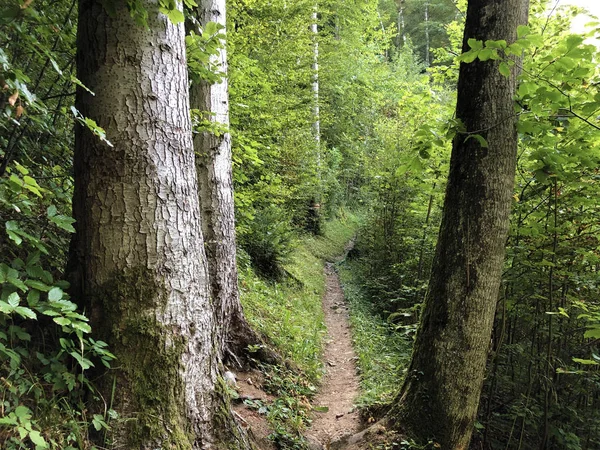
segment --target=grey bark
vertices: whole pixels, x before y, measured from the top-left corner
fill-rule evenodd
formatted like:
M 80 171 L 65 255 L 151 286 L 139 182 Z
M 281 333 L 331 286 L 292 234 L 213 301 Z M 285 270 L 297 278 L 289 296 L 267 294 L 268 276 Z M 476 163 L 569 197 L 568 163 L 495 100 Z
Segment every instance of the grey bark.
M 158 448 L 199 449 L 213 448 L 216 444 L 215 412 L 220 401 L 215 391 L 217 372 L 216 330 L 209 297 L 207 264 L 203 245 L 189 110 L 188 84 L 183 25 L 175 25 L 159 12 L 156 2 L 143 0 L 142 4 L 148 13 L 148 28 L 135 25 L 123 2 L 113 2 L 117 13 L 109 17 L 99 0 L 80 0 L 77 61 L 78 77 L 94 94 L 78 88 L 76 104 L 82 114 L 95 120 L 104 130 L 113 147 L 108 146 L 83 127 L 76 128 L 74 213 L 77 231 L 72 247 L 70 267 L 75 268 L 74 291 L 89 313 L 94 332 L 108 342 L 117 359 L 114 370 L 99 379 L 99 391 L 106 403 L 95 407 L 101 414 L 108 405 L 120 412 L 121 418 L 113 424 L 109 439 L 114 448 L 154 449 Z
M 314 42 L 313 47 L 313 65 L 312 63 L 313 77 L 312 88 L 314 101 L 313 106 L 313 116 L 314 118 L 313 127 L 316 149 L 317 165 L 318 177 L 321 181 L 321 142 L 320 119 L 319 90 L 319 54 L 318 31 L 318 12 L 317 14 L 318 6 L 316 3 L 312 15 L 311 31 L 313 35 Z
M 468 136 L 460 132 L 454 140 L 442 221 L 427 295 L 408 374 L 391 416 L 407 433 L 423 443 L 432 438 L 444 449 L 466 449 L 471 437 L 483 381 L 504 256 L 515 171 L 517 144 L 516 122 L 513 105 L 517 74 L 515 69 L 509 79 L 498 72 L 498 61 L 477 62 L 460 66 L 456 115 L 464 124 L 468 133 L 480 134 L 488 141 L 489 148 L 482 148 L 476 139 L 464 139 Z M 527 22 L 528 0 L 470 0 L 468 6 L 463 45 L 463 51 L 468 51 L 467 38 L 515 41 L 517 26 Z
M 424 5 L 425 9 L 424 11 L 425 31 L 425 66 L 428 67 L 430 66 L 430 40 L 429 25 L 430 27 L 429 20 L 429 2 L 430 1 L 426 0 Z
M 221 355 L 235 357 L 246 353 L 248 345 L 262 344 L 262 340 L 252 329 L 245 318 L 239 296 L 236 256 L 235 224 L 232 173 L 232 161 L 231 136 L 229 132 L 219 133 L 205 131 L 195 134 L 194 141 L 201 207 L 202 229 L 205 238 L 211 284 L 211 296 L 213 300 L 216 322 L 221 339 L 219 347 Z M 213 59 L 223 77 L 220 82 L 212 83 L 203 80 L 192 85 L 190 92 L 191 107 L 210 114 L 211 121 L 225 128 L 229 127 L 229 109 L 226 49 L 224 45 Z M 225 0 L 203 0 L 195 12 L 201 27 L 212 21 L 226 27 L 226 9 Z M 263 347 L 261 354 L 256 356 L 271 361 L 277 356 Z M 225 33 L 225 28 L 220 32 Z

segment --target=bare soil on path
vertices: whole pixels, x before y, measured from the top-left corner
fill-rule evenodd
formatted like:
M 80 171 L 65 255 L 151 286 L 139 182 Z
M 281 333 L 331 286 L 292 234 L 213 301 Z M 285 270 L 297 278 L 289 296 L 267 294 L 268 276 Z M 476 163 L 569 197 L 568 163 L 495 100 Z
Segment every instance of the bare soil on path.
M 359 392 L 359 380 L 356 369 L 356 357 L 352 344 L 352 339 L 349 321 L 348 308 L 344 300 L 344 296 L 338 276 L 334 269 L 333 264 L 327 263 L 325 268 L 326 276 L 326 291 L 323 298 L 323 307 L 328 333 L 324 355 L 325 372 L 320 390 L 313 402 L 315 408 L 323 407 L 328 408 L 326 412 L 313 412 L 313 424 L 307 431 L 307 435 L 318 441 L 323 448 L 328 449 L 331 442 L 338 441 L 341 437 L 355 434 L 361 429 L 361 422 L 359 413 L 354 406 L 354 401 Z

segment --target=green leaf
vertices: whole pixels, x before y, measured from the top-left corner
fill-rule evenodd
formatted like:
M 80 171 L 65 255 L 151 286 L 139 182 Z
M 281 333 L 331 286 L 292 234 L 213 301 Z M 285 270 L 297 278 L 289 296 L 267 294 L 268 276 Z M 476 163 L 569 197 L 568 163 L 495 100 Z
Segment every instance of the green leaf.
M 74 359 L 76 359 L 80 366 L 85 370 L 89 369 L 90 367 L 94 367 L 94 365 L 89 359 L 85 358 L 78 353 L 74 351 L 69 353 Z
M 470 63 L 474 61 L 478 56 L 480 51 L 478 50 L 471 50 L 469 51 L 464 53 L 459 56 L 458 59 L 459 62 Z
M 479 52 L 478 57 L 481 61 L 485 61 L 489 60 L 492 56 L 493 52 L 493 50 L 489 48 L 484 48 Z
M 8 283 L 9 283 L 16 287 L 23 292 L 26 292 L 28 289 L 26 285 L 20 280 L 16 277 L 8 276 L 7 279 Z
M 467 43 L 472 50 L 479 50 L 483 48 L 483 42 L 482 40 L 478 40 L 473 38 L 469 38 L 467 42 Z
M 593 360 L 576 358 L 572 358 L 573 362 L 585 365 L 598 365 L 599 363 Z
M 38 431 L 34 430 L 29 432 L 29 437 L 32 442 L 37 446 L 41 448 L 48 448 L 48 444 Z
M 7 299 L 8 304 L 13 307 L 17 307 L 19 305 L 20 301 L 19 295 L 15 292 L 14 292 L 10 294 Z
M 55 215 L 50 217 L 50 220 L 54 223 L 60 228 L 64 230 L 73 233 L 76 231 L 72 225 L 76 220 L 71 217 L 59 214 Z
M 25 281 L 25 285 L 26 285 L 31 288 L 39 290 L 39 291 L 48 292 L 51 288 L 47 285 L 39 281 L 29 279 Z
M 312 409 L 317 412 L 326 413 L 329 411 L 329 407 L 325 406 L 316 406 L 312 408 Z
M 71 322 L 71 326 L 75 329 L 83 332 L 84 333 L 90 333 L 91 331 L 91 327 L 87 323 L 78 321 Z
M 506 40 L 496 40 L 498 41 L 492 40 L 486 40 L 485 42 L 485 46 L 486 48 L 497 49 L 503 49 L 507 48 L 507 44 Z
M 27 175 L 29 174 L 29 170 L 25 167 L 23 166 L 19 163 L 15 161 L 14 164 L 17 170 L 23 175 Z
M 48 300 L 51 301 L 57 301 L 62 299 L 63 297 L 63 290 L 57 287 L 53 287 L 48 293 Z
M 567 37 L 566 41 L 567 51 L 573 50 L 575 48 L 582 44 L 584 40 L 583 36 L 579 35 L 571 35 Z
M 466 142 L 470 139 L 473 138 L 477 140 L 482 148 L 488 148 L 489 146 L 487 141 L 484 137 L 479 134 L 471 134 L 469 135 L 468 135 L 464 142 Z
M 17 417 L 21 419 L 30 419 L 32 416 L 30 409 L 25 406 L 22 405 L 18 405 L 14 412 Z
M 509 63 L 503 62 L 500 63 L 499 68 L 499 72 L 508 79 L 510 76 L 510 68 L 508 64 Z
M 67 326 L 71 324 L 71 320 L 67 318 L 63 317 L 56 317 L 52 320 L 56 323 L 62 326 Z
M 600 339 L 600 328 L 589 328 L 584 334 L 584 338 Z
M 525 36 L 530 33 L 530 27 L 525 25 L 519 25 L 517 28 L 517 36 L 519 39 Z
M 37 319 L 37 316 L 34 311 L 33 311 L 29 308 L 21 306 L 17 306 L 14 311 L 22 317 L 25 318 L 33 319 Z

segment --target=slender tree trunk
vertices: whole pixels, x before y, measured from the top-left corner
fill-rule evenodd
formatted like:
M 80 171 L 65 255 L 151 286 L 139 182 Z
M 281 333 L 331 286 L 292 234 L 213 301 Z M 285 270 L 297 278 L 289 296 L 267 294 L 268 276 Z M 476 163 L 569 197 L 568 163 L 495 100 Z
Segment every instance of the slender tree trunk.
M 111 422 L 110 448 L 143 449 L 203 449 L 215 447 L 221 401 L 215 390 L 218 363 L 215 325 L 209 297 L 207 264 L 203 245 L 189 110 L 188 84 L 183 25 L 175 25 L 159 12 L 155 1 L 141 0 L 148 14 L 148 28 L 135 24 L 123 2 L 112 3 L 117 13 L 109 15 L 98 0 L 80 0 L 77 61 L 79 78 L 94 94 L 78 88 L 76 105 L 83 115 L 95 120 L 105 130 L 112 147 L 101 141 L 83 126 L 76 129 L 74 213 L 77 232 L 72 248 L 71 267 L 77 267 L 74 291 L 89 312 L 95 333 L 108 342 L 117 359 L 114 369 L 100 377 L 98 387 L 104 401 L 94 412 L 103 413 L 108 406 L 120 412 L 120 420 Z
M 312 89 L 314 98 L 313 109 L 313 114 L 314 120 L 313 125 L 313 129 L 315 141 L 317 164 L 317 175 L 320 184 L 322 178 L 321 145 L 320 117 L 319 94 L 319 64 L 318 66 L 319 56 L 318 29 L 318 5 L 315 4 L 312 16 L 311 32 L 312 32 L 314 41 L 313 46 L 313 65 L 312 63 L 313 77 Z
M 430 66 L 430 41 L 429 18 L 429 1 L 427 0 L 425 2 L 424 20 L 425 22 L 425 66 L 428 67 Z
M 196 161 L 201 209 L 202 230 L 205 238 L 211 285 L 211 295 L 214 305 L 218 335 L 222 337 L 219 348 L 222 355 L 229 351 L 229 356 L 242 355 L 247 349 L 248 345 L 262 344 L 262 340 L 252 329 L 245 318 L 240 301 L 236 260 L 236 249 L 232 170 L 231 137 L 229 131 L 218 133 L 205 131 L 196 134 L 194 138 L 194 148 L 197 155 Z M 226 130 L 229 125 L 229 109 L 226 49 L 224 45 L 212 62 L 216 64 L 223 75 L 220 82 L 212 83 L 203 80 L 192 85 L 190 92 L 191 107 L 210 114 L 209 119 Z M 225 27 L 226 23 L 226 9 L 225 0 L 203 0 L 197 10 L 197 19 L 202 27 L 209 22 L 215 22 Z M 258 357 L 271 361 L 278 357 L 263 346 Z
M 396 39 L 396 47 L 400 48 L 402 46 L 406 44 L 405 24 L 404 11 L 405 4 L 405 0 L 399 0 L 398 7 L 397 25 L 398 33 Z
M 445 450 L 467 449 L 471 436 L 483 381 L 507 238 L 516 162 L 517 140 L 513 102 L 516 85 L 516 72 L 506 79 L 499 73 L 497 61 L 476 62 L 469 64 L 461 64 L 458 87 L 457 117 L 463 122 L 467 132 L 481 134 L 488 142 L 490 148 L 484 148 L 474 139 L 465 139 L 465 134 L 458 134 L 454 140 L 442 222 L 423 313 L 408 374 L 396 405 L 391 414 L 410 436 L 424 442 L 432 438 Z M 527 0 L 471 0 L 468 5 L 463 50 L 468 50 L 467 38 L 515 41 L 517 25 L 527 23 Z

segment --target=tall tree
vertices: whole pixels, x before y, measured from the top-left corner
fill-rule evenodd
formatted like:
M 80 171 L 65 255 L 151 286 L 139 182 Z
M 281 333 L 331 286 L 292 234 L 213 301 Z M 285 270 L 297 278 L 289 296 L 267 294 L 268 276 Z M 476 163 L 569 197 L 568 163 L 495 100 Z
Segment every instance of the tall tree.
M 499 61 L 487 60 L 460 65 L 456 116 L 464 125 L 466 132 L 458 133 L 454 139 L 442 221 L 427 295 L 408 374 L 392 414 L 410 435 L 421 441 L 433 439 L 444 449 L 466 449 L 470 441 L 483 381 L 505 250 L 514 181 L 517 146 L 516 120 L 513 103 L 517 82 L 517 70 L 513 68 L 509 78 L 499 73 Z M 517 26 L 527 23 L 528 0 L 469 0 L 462 49 L 468 51 L 468 38 L 514 41 L 517 36 Z M 488 147 L 471 137 L 476 133 L 487 140 Z
M 236 245 L 233 188 L 232 177 L 232 159 L 231 136 L 229 130 L 229 98 L 227 74 L 227 55 L 225 45 L 221 45 L 215 55 L 211 56 L 211 62 L 220 74 L 218 80 L 208 80 L 197 77 L 190 90 L 191 107 L 206 115 L 215 128 L 201 131 L 194 135 L 194 148 L 197 156 L 196 161 L 201 209 L 202 230 L 205 239 L 211 288 L 216 323 L 220 340 L 220 354 L 241 355 L 249 345 L 258 344 L 262 341 L 246 321 L 240 301 L 236 260 Z M 207 23 L 217 23 L 220 37 L 226 33 L 226 7 L 225 0 L 203 0 L 195 11 L 196 18 L 200 26 L 205 30 Z M 272 360 L 277 356 L 264 346 L 260 346 L 260 358 Z
M 77 268 L 75 292 L 87 308 L 95 331 L 111 346 L 119 361 L 115 374 L 102 376 L 99 389 L 107 402 L 120 413 L 121 420 L 112 424 L 111 440 L 115 447 L 147 449 L 164 448 L 191 449 L 210 448 L 220 427 L 215 425 L 218 397 L 215 392 L 218 362 L 215 326 L 209 298 L 208 273 L 201 228 L 191 127 L 183 24 L 176 24 L 158 11 L 158 3 L 147 0 L 135 4 L 143 10 L 130 12 L 123 1 L 110 3 L 114 11 L 108 14 L 100 0 L 80 0 L 77 63 L 79 79 L 94 93 L 78 88 L 76 104 L 80 112 L 102 126 L 111 145 L 99 140 L 88 129 L 78 127 L 76 132 L 74 214 L 78 225 L 71 265 Z M 131 17 L 136 14 L 148 26 L 138 26 Z

